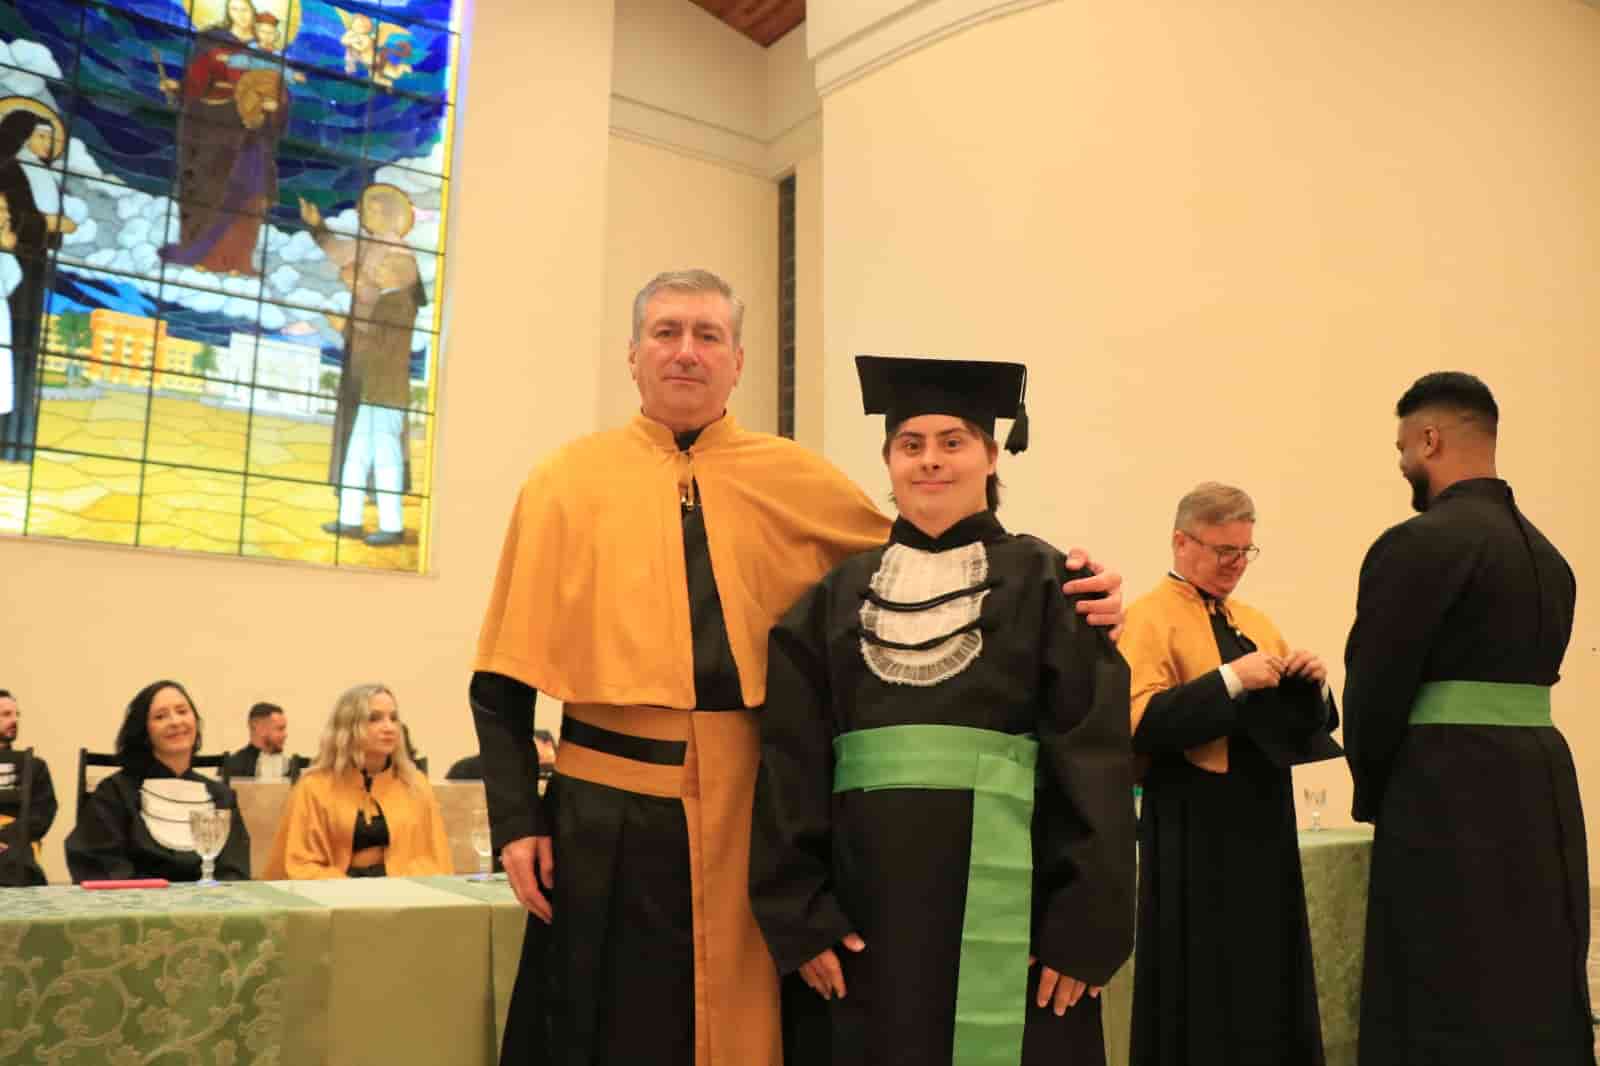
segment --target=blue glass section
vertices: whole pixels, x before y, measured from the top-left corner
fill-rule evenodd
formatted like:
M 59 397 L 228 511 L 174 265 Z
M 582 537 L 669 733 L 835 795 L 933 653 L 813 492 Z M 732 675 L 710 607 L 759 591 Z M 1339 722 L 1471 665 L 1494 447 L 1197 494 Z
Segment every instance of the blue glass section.
M 75 75 L 85 7 L 76 0 L 11 0 L 0 4 L 0 42 L 4 42 L 5 50 L 0 59 L 7 66 L 48 77 L 70 81 Z M 6 86 L 4 94 L 34 95 L 20 84 Z
M 192 36 L 186 27 L 179 27 L 93 6 L 87 10 L 76 83 L 81 92 L 136 96 L 153 105 L 175 107 L 189 58 Z

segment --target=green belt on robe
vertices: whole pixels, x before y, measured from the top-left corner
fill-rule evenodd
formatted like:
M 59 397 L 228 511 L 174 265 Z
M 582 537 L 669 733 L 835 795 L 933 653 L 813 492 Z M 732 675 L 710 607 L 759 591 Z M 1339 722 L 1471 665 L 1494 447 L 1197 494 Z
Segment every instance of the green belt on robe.
M 1428 724 L 1476 725 L 1522 727 L 1552 727 L 1550 687 L 1530 684 L 1463 681 L 1442 681 L 1423 684 L 1412 707 L 1408 723 L 1413 725 Z
M 958 978 L 952 1066 L 1013 1066 L 1020 1061 L 1026 1012 L 1032 893 L 1032 828 L 1038 744 L 1034 738 L 978 728 L 932 725 L 906 725 L 854 731 L 835 737 L 834 792 L 907 788 L 973 791 L 972 836 Z

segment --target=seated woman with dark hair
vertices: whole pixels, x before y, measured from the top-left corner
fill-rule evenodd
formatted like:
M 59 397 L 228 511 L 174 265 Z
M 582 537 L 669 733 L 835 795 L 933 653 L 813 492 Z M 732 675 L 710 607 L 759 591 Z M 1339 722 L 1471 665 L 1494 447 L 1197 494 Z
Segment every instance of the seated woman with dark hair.
M 322 733 L 318 757 L 293 788 L 263 875 L 272 880 L 446 874 L 453 873 L 450 849 L 437 799 L 427 780 L 412 761 L 402 737 L 397 701 L 390 689 L 379 683 L 354 686 L 340 697 Z
M 190 764 L 201 743 L 201 719 L 186 690 L 177 681 L 161 680 L 144 687 L 129 703 L 115 744 L 122 768 L 103 780 L 80 805 L 76 826 L 64 843 L 72 881 L 155 878 L 177 881 L 199 881 L 203 862 L 195 849 L 189 815 L 194 810 L 233 809 L 228 840 L 216 860 L 215 877 L 220 880 L 249 880 L 250 843 L 246 827 L 237 812 L 234 794 L 226 785 L 196 773 Z

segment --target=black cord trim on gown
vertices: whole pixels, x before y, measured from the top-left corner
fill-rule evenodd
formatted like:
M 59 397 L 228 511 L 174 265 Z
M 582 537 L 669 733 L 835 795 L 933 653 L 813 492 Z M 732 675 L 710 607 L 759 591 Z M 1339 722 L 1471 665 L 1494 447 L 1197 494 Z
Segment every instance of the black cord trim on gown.
M 905 603 L 884 599 L 869 587 L 861 591 L 862 598 L 887 611 L 909 613 L 929 609 L 960 598 L 975 596 L 999 587 L 1004 583 L 1004 578 L 995 577 L 965 589 L 954 590 L 926 600 Z
M 680 766 L 686 762 L 687 741 L 671 741 L 627 735 L 564 715 L 561 728 L 562 741 L 571 741 L 583 747 L 629 760 L 657 765 Z
M 979 619 L 939 636 L 918 643 L 901 643 L 882 638 L 862 627 L 856 627 L 855 634 L 861 639 L 871 644 L 889 649 L 903 651 L 926 651 L 952 638 L 971 631 L 992 628 Z

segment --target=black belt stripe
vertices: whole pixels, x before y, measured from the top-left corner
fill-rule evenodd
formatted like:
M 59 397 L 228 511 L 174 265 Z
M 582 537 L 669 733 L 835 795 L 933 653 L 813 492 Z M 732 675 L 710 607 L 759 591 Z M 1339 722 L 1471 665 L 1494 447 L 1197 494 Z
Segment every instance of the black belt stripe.
M 687 741 L 671 741 L 633 736 L 621 733 L 565 716 L 561 728 L 561 739 L 613 756 L 651 764 L 672 766 L 685 764 Z

